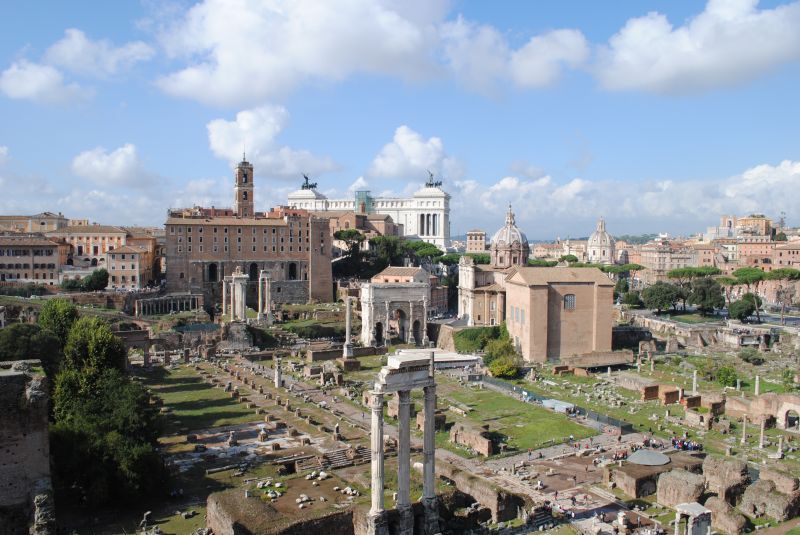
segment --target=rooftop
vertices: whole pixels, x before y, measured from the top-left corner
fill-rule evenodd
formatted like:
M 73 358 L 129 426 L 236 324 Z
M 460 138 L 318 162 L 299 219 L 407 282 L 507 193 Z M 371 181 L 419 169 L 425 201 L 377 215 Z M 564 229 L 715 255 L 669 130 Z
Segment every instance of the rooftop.
M 614 284 L 603 272 L 593 267 L 578 268 L 564 267 L 519 267 L 516 274 L 513 274 L 509 279 L 510 282 L 521 282 L 528 286 L 544 285 L 556 283 L 592 283 L 601 286 L 613 286 Z

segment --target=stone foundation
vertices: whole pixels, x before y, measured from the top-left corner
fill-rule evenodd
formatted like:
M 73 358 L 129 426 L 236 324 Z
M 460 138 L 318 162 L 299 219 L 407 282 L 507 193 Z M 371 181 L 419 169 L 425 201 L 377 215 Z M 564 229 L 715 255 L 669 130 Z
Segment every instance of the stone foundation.
M 674 470 L 660 475 L 658 480 L 657 489 L 657 502 L 668 507 L 674 507 L 682 503 L 686 503 L 697 502 L 703 493 L 705 485 L 705 481 L 702 475 L 694 474 L 684 470 Z
M 708 456 L 703 463 L 703 473 L 706 480 L 706 485 L 709 492 L 713 493 L 726 502 L 735 505 L 739 500 L 746 487 L 750 480 L 747 469 L 746 463 L 740 460 L 730 459 L 724 459 Z
M 704 506 L 712 512 L 712 528 L 725 535 L 739 535 L 746 532 L 747 522 L 745 517 L 722 499 L 718 497 L 711 497 L 706 502 Z

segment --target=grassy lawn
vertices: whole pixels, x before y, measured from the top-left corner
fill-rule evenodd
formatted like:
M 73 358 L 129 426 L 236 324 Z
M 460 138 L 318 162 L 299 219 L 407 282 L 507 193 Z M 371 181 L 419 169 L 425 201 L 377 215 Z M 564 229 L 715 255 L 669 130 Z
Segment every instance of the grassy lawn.
M 508 448 L 520 451 L 542 447 L 563 442 L 572 434 L 576 439 L 586 438 L 597 434 L 593 430 L 571 421 L 565 415 L 556 413 L 538 406 L 520 401 L 509 396 L 487 389 L 482 390 L 462 388 L 448 391 L 444 396 L 449 399 L 474 409 L 467 414 L 467 419 L 477 426 L 488 424 L 490 431 L 508 437 Z M 449 418 L 452 413 L 447 413 Z
M 721 323 L 722 321 L 719 317 L 713 316 L 704 316 L 698 313 L 693 313 L 677 314 L 673 313 L 668 316 L 674 321 L 689 324 L 712 323 Z
M 202 380 L 200 376 L 190 367 L 181 367 L 175 370 L 166 370 L 157 367 L 153 371 L 140 375 L 144 383 L 157 395 L 163 399 L 165 407 L 170 407 L 173 411 L 168 415 L 165 430 L 167 435 L 176 433 L 255 421 L 260 420 L 252 409 L 247 409 L 245 405 L 236 401 L 220 388 L 213 388 Z M 247 395 L 251 392 L 241 389 L 242 395 Z

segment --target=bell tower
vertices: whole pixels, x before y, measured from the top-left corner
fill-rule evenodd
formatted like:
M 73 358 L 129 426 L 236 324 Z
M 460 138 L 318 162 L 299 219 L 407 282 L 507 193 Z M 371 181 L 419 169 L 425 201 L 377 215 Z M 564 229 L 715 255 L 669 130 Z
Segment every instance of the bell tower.
M 236 166 L 234 192 L 235 196 L 233 210 L 236 215 L 240 217 L 254 217 L 254 210 L 253 165 L 247 161 L 243 153 L 243 160 Z

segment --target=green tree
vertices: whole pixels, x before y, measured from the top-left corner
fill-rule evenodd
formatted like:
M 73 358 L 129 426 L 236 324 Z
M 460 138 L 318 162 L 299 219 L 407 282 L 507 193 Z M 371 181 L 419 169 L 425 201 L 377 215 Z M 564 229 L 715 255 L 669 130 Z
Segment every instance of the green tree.
M 630 291 L 623 294 L 622 303 L 631 307 L 638 307 L 642 305 L 642 302 L 640 297 L 640 293 L 636 291 Z
M 748 293 L 754 292 L 757 294 L 759 285 L 765 278 L 765 272 L 760 269 L 751 267 L 744 267 L 738 269 L 733 272 L 733 276 L 740 281 L 740 284 L 746 285 Z M 760 303 L 756 302 L 755 312 L 759 323 L 761 322 L 759 307 Z
M 719 282 L 708 276 L 693 279 L 691 285 L 691 289 L 688 300 L 690 304 L 696 305 L 703 315 L 713 311 L 716 308 L 722 308 L 725 304 L 725 300 L 722 294 L 722 288 Z
M 729 316 L 743 322 L 755 312 L 755 306 L 752 300 L 741 299 L 731 303 L 729 306 Z
M 517 364 L 515 359 L 507 357 L 502 357 L 492 361 L 488 366 L 492 376 L 502 378 L 515 378 L 519 373 L 519 367 Z
M 566 254 L 568 255 L 563 255 L 559 258 L 559 262 L 567 262 L 568 264 L 577 263 L 579 260 L 577 256 L 570 254 Z
M 70 330 L 64 350 L 64 363 L 67 368 L 76 370 L 85 371 L 91 375 L 95 375 L 107 369 L 116 368 L 124 368 L 126 354 L 122 340 L 114 335 L 107 322 L 97 317 L 81 317 L 74 324 Z
M 781 231 L 775 235 L 774 241 L 779 241 L 783 242 L 787 241 L 787 236 L 785 232 Z
M 95 270 L 82 280 L 82 289 L 88 292 L 105 290 L 108 285 L 109 275 L 108 270 L 102 268 Z
M 725 366 L 718 369 L 716 373 L 716 379 L 719 384 L 723 386 L 732 387 L 736 386 L 737 378 L 737 374 L 734 368 L 729 366 Z
M 41 307 L 38 319 L 38 324 L 43 328 L 52 332 L 59 340 L 60 346 L 63 347 L 66 343 L 67 337 L 72 326 L 78 318 L 78 312 L 76 307 L 66 299 L 59 298 L 49 300 Z
M 486 253 L 469 253 L 465 255 L 473 259 L 475 264 L 482 265 L 490 264 L 491 260 L 490 254 Z
M 358 259 L 361 245 L 366 239 L 365 235 L 356 229 L 345 229 L 343 230 L 339 230 L 334 233 L 334 238 L 343 242 L 347 248 L 347 256 L 354 261 Z
M 7 361 L 31 359 L 37 359 L 42 362 L 42 366 L 48 376 L 52 379 L 60 364 L 61 358 L 61 348 L 59 340 L 56 335 L 36 324 L 17 323 L 0 330 L 0 361 Z
M 514 359 L 517 357 L 517 353 L 511 340 L 507 337 L 492 340 L 487 343 L 484 348 L 485 354 L 483 360 L 487 366 L 497 359 L 507 358 Z
M 717 282 L 721 285 L 728 308 L 730 308 L 731 302 L 731 294 L 733 288 L 739 285 L 739 281 L 733 277 L 722 276 L 716 278 Z
M 629 283 L 627 278 L 619 278 L 615 284 L 614 292 L 618 295 L 622 295 L 628 292 L 630 288 Z M 637 298 L 638 300 L 638 295 Z
M 449 253 L 439 257 L 438 261 L 448 266 L 456 265 L 459 263 L 461 256 L 459 253 Z
M 526 264 L 531 267 L 554 267 L 559 263 L 556 261 L 549 261 L 541 259 L 529 259 Z
M 166 470 L 156 449 L 156 441 L 161 429 L 161 420 L 144 387 L 131 381 L 120 370 L 105 369 L 93 379 L 93 388 L 85 389 L 85 371 L 67 368 L 57 375 L 53 400 L 55 422 L 51 428 L 50 440 L 55 487 L 61 498 L 68 502 L 83 496 L 86 505 L 96 506 L 120 500 L 131 500 L 161 494 L 166 478 Z
M 680 291 L 678 287 L 672 284 L 661 281 L 659 281 L 641 291 L 641 297 L 645 307 L 649 309 L 654 309 L 659 313 L 664 310 L 674 307 L 680 296 Z
M 800 280 L 800 270 L 789 268 L 778 268 L 766 274 L 766 279 L 778 281 L 778 286 L 776 290 L 776 298 L 781 307 L 781 324 L 785 326 L 785 311 L 787 306 L 791 306 L 793 300 L 795 296 L 795 289 L 793 284 L 785 284 L 791 281 L 795 281 Z

